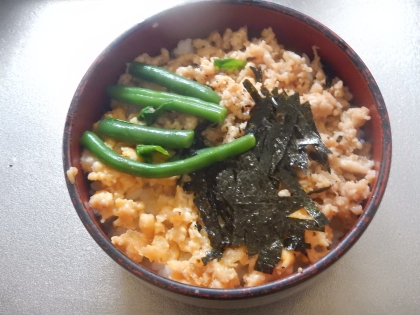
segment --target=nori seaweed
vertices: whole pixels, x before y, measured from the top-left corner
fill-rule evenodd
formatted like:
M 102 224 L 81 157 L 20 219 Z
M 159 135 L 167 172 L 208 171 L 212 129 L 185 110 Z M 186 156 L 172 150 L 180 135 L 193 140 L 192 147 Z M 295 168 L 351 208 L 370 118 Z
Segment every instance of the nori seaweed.
M 298 92 L 290 96 L 289 96 L 283 91 L 276 100 L 283 112 L 290 115 L 290 112 L 295 112 L 297 119 L 296 129 L 300 135 L 296 139 L 301 139 L 299 147 L 302 154 L 306 154 L 307 145 L 312 144 L 317 153 L 317 157 L 316 161 L 325 167 L 329 172 L 328 155 L 331 152 L 322 140 L 317 130 L 309 103 L 307 102 L 301 105 Z
M 262 83 L 263 81 L 263 74 L 261 68 L 258 68 L 250 66 L 250 68 L 252 71 L 254 75 L 256 82 L 258 82 Z
M 317 222 L 319 226 L 324 226 L 329 224 L 329 220 L 319 209 L 315 203 L 305 192 L 301 187 L 296 177 L 291 174 L 285 169 L 281 169 L 283 170 L 278 170 L 277 176 L 283 184 L 287 186 L 292 195 L 300 199 L 300 202 L 311 217 Z
M 320 193 L 324 192 L 328 190 L 332 187 L 332 183 L 331 185 L 324 187 L 314 190 L 311 191 L 306 193 L 309 195 L 319 193 Z
M 258 144 L 251 150 L 238 157 L 221 162 L 191 174 L 191 182 L 184 184 L 184 189 L 194 191 L 195 195 L 194 202 L 199 210 L 201 219 L 208 234 L 212 248 L 201 261 L 205 264 L 212 260 L 221 258 L 224 249 L 228 246 L 247 245 L 248 256 L 258 255 L 255 266 L 255 270 L 271 274 L 280 259 L 282 249 L 301 251 L 304 255 L 311 244 L 305 243 L 304 236 L 305 230 L 323 231 L 329 220 L 300 186 L 295 174 L 297 169 L 308 171 L 309 159 L 314 154 L 308 154 L 308 149 L 313 147 L 318 162 L 328 169 L 328 149 L 322 141 L 316 128 L 309 103 L 300 104 L 299 94 L 288 95 L 275 89 L 271 92 L 264 88 L 262 90 L 263 98 L 249 80 L 245 80 L 243 84 L 254 100 L 256 105 L 252 108 L 245 133 L 254 133 Z M 313 220 L 305 220 L 288 217 L 288 215 L 304 207 Z M 290 198 L 277 196 L 278 186 L 287 187 L 291 194 Z M 195 143 L 203 145 L 198 139 Z

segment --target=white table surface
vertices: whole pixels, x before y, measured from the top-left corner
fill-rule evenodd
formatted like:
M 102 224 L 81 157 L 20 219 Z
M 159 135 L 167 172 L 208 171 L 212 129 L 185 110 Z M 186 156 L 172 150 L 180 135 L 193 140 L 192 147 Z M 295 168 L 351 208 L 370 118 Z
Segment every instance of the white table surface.
M 420 226 L 419 187 L 420 169 L 417 165 L 420 153 L 420 2 L 416 0 L 383 1 L 355 0 L 285 0 L 275 1 L 310 15 L 336 32 L 359 54 L 373 74 L 383 94 L 390 116 L 393 138 L 393 162 L 388 187 L 377 215 L 359 242 L 316 283 L 288 299 L 257 308 L 227 311 L 193 307 L 165 298 L 146 288 L 140 281 L 111 260 L 92 239 L 81 223 L 70 200 L 64 180 L 62 161 L 62 136 L 66 114 L 73 94 L 82 76 L 96 56 L 119 34 L 148 16 L 183 1 L 77 0 L 0 0 L 0 284 L 0 314 L 266 314 L 420 314 Z

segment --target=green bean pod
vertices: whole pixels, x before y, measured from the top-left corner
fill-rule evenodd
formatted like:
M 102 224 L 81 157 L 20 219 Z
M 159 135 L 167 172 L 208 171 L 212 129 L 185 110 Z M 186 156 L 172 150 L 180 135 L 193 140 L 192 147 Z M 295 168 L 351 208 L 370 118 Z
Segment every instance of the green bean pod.
M 190 79 L 177 75 L 163 68 L 150 65 L 138 62 L 133 62 L 128 67 L 128 72 L 135 77 L 163 86 L 176 93 L 197 98 L 209 102 L 219 104 L 220 100 L 219 95 L 210 88 Z
M 109 86 L 107 90 L 109 96 L 119 101 L 126 103 L 143 107 L 150 106 L 156 108 L 164 104 L 168 105 L 164 107 L 168 110 L 194 115 L 219 124 L 222 124 L 227 114 L 226 108 L 218 105 L 189 97 L 182 96 L 174 94 L 133 87 L 119 86 Z
M 104 144 L 104 143 L 97 135 L 87 130 L 83 135 L 80 141 L 83 147 L 89 151 L 106 165 L 118 171 L 135 176 L 150 178 L 165 178 L 177 175 L 187 174 L 208 166 L 212 164 L 243 153 L 254 147 L 256 142 L 255 137 L 251 134 L 246 135 L 231 142 L 226 144 L 201 150 L 199 154 L 183 160 L 158 164 L 149 164 L 140 162 L 120 156 L 114 151 Z
M 96 130 L 99 134 L 113 138 L 117 140 L 138 144 L 150 144 L 159 145 L 168 148 L 189 148 L 192 144 L 194 140 L 194 131 L 190 130 L 172 130 L 140 125 L 121 120 L 109 118 L 105 118 L 98 123 Z
M 134 86 L 115 85 L 108 87 L 108 93 L 110 96 L 113 94 L 119 95 L 121 93 L 129 93 L 138 94 L 151 97 L 160 98 L 158 99 L 164 98 L 170 101 L 175 99 L 186 102 L 200 103 L 206 106 L 220 108 L 221 106 L 217 104 L 210 102 L 205 101 L 194 97 L 186 96 L 168 92 L 152 90 L 152 89 L 145 88 Z

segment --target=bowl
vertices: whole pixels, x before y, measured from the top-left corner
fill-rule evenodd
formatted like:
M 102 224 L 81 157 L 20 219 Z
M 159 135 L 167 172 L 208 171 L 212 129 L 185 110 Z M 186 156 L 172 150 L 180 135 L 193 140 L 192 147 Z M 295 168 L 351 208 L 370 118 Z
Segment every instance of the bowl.
M 363 212 L 354 225 L 335 248 L 322 259 L 299 272 L 282 279 L 256 287 L 231 289 L 211 289 L 182 284 L 159 276 L 131 260 L 111 244 L 105 229 L 89 204 L 89 183 L 85 176 L 78 175 L 73 185 L 66 177 L 69 194 L 80 219 L 93 238 L 104 251 L 121 266 L 142 280 L 146 286 L 150 286 L 168 296 L 187 303 L 203 306 L 220 307 L 249 307 L 272 302 L 289 295 L 308 285 L 319 275 L 345 254 L 356 242 L 369 225 L 378 208 L 385 190 L 390 170 L 391 156 L 391 131 L 386 108 L 380 91 L 368 68 L 354 51 L 335 33 L 312 18 L 294 10 L 277 4 L 260 1 L 237 1 L 200 1 L 177 6 L 160 13 L 134 26 L 116 39 L 100 54 L 87 71 L 76 91 L 68 112 L 64 130 L 63 145 L 64 172 L 73 166 L 80 169 L 80 160 L 82 149 L 79 140 L 85 130 L 89 130 L 94 122 L 98 121 L 102 114 L 109 109 L 109 100 L 105 92 L 107 86 L 115 84 L 120 76 L 125 70 L 126 64 L 142 53 L 157 55 L 162 47 L 173 49 L 181 39 L 206 37 L 212 30 L 237 29 L 246 25 L 250 34 L 256 34 L 264 28 L 271 27 L 277 36 L 278 42 L 283 44 L 289 50 L 313 56 L 312 46 L 318 46 L 321 59 L 327 63 L 335 74 L 341 78 L 353 93 L 354 103 L 369 107 L 371 119 L 365 131 L 366 137 L 372 141 L 372 155 L 377 176 L 371 188 L 371 196 L 363 203 Z

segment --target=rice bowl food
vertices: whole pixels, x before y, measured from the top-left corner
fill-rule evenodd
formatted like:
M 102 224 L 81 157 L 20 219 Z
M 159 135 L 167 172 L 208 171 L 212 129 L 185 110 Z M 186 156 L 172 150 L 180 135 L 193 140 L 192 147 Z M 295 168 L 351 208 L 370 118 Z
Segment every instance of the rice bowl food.
M 330 77 L 317 52 L 317 47 L 313 47 L 313 57 L 296 54 L 280 44 L 271 28 L 264 29 L 258 38 L 249 38 L 246 26 L 236 30 L 228 29 L 221 33 L 214 31 L 207 38 L 182 40 L 172 52 L 163 47 L 159 56 L 140 55 L 134 61 L 161 67 L 210 87 L 221 97 L 220 105 L 228 110 L 223 124 L 212 124 L 200 133 L 208 145 L 215 146 L 231 142 L 244 135 L 255 101 L 242 84 L 247 80 L 262 94 L 263 87 L 270 91 L 276 89 L 289 95 L 297 92 L 301 103 L 309 102 L 319 135 L 329 150 L 328 157 L 330 172 L 316 161 L 310 160 L 306 172 L 297 172 L 299 184 L 305 192 L 313 192 L 310 196 L 323 214 L 331 223 L 322 231 L 306 230 L 304 236 L 307 247 L 304 251 L 283 249 L 278 263 L 269 274 L 254 269 L 259 255 L 249 255 L 246 245 L 225 247 L 221 257 L 204 263 L 203 258 L 213 249 L 207 230 L 194 201 L 194 193 L 183 188 L 180 181 L 189 182 L 188 176 L 174 176 L 167 178 L 146 178 L 134 176 L 117 171 L 101 162 L 89 150 L 84 150 L 81 159 L 81 166 L 91 184 L 92 192 L 89 203 L 97 212 L 103 223 L 112 221 L 111 238 L 113 244 L 132 260 L 143 265 L 164 277 L 183 283 L 205 288 L 232 288 L 257 286 L 286 277 L 302 270 L 325 256 L 354 224 L 363 210 L 363 203 L 371 194 L 371 187 L 376 177 L 371 152 L 371 145 L 363 136 L 363 127 L 370 118 L 369 108 L 352 104 L 352 94 L 340 79 Z M 195 130 L 202 120 L 195 116 L 182 113 L 166 112 L 156 118 L 154 126 L 166 129 Z M 139 109 L 123 102 L 111 100 L 111 111 L 105 113 L 103 117 L 123 120 L 135 124 L 144 124 L 138 119 Z M 137 161 L 141 160 L 133 146 L 126 142 L 103 136 L 105 144 L 120 155 Z M 133 77 L 130 73 L 122 73 L 117 85 L 144 87 L 159 91 L 163 88 Z M 231 58 L 247 62 L 242 70 L 217 70 L 214 64 L 214 59 Z M 303 208 L 291 213 L 290 217 L 312 220 L 311 216 Z M 290 189 L 279 186 L 276 192 L 279 197 L 291 196 Z M 262 83 L 257 80 L 252 68 L 260 69 L 262 73 Z

